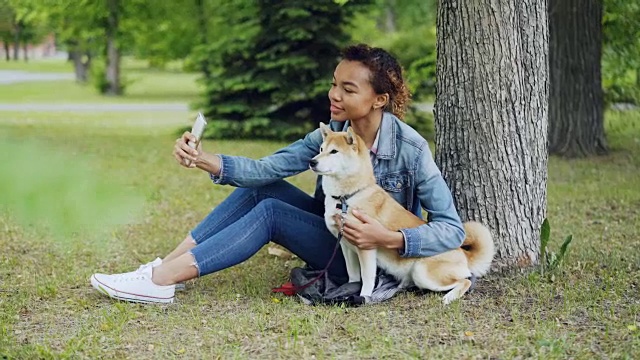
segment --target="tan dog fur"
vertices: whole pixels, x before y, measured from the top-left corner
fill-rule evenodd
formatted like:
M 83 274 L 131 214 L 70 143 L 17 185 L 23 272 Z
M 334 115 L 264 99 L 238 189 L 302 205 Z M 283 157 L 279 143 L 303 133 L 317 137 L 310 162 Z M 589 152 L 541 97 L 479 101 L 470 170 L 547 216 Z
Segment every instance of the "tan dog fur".
M 447 304 L 465 294 L 471 285 L 470 278 L 472 274 L 478 277 L 483 275 L 489 270 L 494 253 L 494 248 L 491 234 L 485 226 L 476 222 L 466 222 L 464 226 L 467 236 L 461 247 L 435 256 L 420 258 L 402 258 L 396 249 L 379 248 L 372 250 L 361 250 L 345 239 L 340 243 L 346 263 L 350 282 L 358 282 L 362 279 L 361 296 L 370 296 L 373 290 L 377 265 L 398 279 L 403 287 L 414 285 L 420 288 L 435 291 L 448 291 L 442 301 Z M 376 183 L 368 149 L 362 139 L 349 128 L 347 132 L 334 132 L 327 126 L 321 123 L 320 128 L 324 139 L 319 154 L 311 160 L 311 169 L 323 177 L 322 183 L 325 194 L 325 221 L 329 230 L 337 237 L 339 232 L 339 225 L 335 220 L 340 211 L 335 206 L 341 202 L 331 197 L 355 194 L 347 200 L 348 209 L 347 222 L 361 222 L 352 215 L 352 209 L 358 209 L 392 231 L 420 226 L 426 222 L 404 208 L 380 187 Z

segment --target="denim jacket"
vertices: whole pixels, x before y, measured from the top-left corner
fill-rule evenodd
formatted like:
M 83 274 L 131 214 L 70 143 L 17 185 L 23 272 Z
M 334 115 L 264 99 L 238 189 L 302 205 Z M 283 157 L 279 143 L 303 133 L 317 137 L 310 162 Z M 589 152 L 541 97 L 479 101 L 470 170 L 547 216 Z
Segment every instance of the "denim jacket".
M 465 233 L 454 205 L 451 193 L 434 161 L 426 140 L 412 128 L 390 113 L 385 112 L 382 121 L 377 152 L 373 161 L 375 176 L 378 184 L 397 201 L 414 214 L 422 218 L 422 208 L 428 213 L 428 223 L 414 228 L 400 229 L 404 236 L 405 246 L 401 256 L 406 257 L 417 257 L 432 256 L 459 247 L 464 239 Z M 321 130 L 317 129 L 301 139 L 267 157 L 257 160 L 244 157 L 220 155 L 222 167 L 219 176 L 210 176 L 216 184 L 227 184 L 239 187 L 258 187 L 309 170 L 309 161 L 318 154 L 322 141 Z M 332 120 L 329 125 L 333 131 L 346 131 L 350 122 L 338 122 Z M 321 177 L 318 175 L 315 197 L 323 203 L 324 197 L 321 186 Z

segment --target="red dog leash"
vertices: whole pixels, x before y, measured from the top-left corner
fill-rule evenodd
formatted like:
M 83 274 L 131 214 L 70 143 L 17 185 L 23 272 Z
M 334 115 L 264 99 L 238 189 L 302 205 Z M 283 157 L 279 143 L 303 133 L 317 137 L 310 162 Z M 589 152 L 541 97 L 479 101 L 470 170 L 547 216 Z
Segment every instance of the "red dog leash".
M 340 200 L 340 204 L 336 204 L 336 208 L 340 210 L 341 222 L 338 238 L 332 254 L 325 268 L 314 278 L 305 284 L 298 286 L 294 285 L 292 282 L 288 282 L 279 287 L 271 289 L 273 293 L 282 293 L 287 296 L 292 296 L 301 291 L 307 288 L 316 282 L 326 274 L 336 255 L 342 239 L 343 233 L 348 207 L 346 200 L 355 194 L 355 193 L 339 197 L 331 196 L 335 199 Z

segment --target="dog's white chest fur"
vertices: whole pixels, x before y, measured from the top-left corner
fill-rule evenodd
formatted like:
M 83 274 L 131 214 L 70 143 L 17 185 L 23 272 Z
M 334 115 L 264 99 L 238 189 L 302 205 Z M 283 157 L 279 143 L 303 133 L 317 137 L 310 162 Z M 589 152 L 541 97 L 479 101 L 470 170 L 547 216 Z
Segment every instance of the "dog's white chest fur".
M 340 229 L 339 228 L 339 224 L 335 220 L 335 215 L 340 215 L 341 211 L 338 205 L 341 204 L 341 201 L 335 199 L 330 196 L 326 196 L 325 201 L 325 210 L 324 215 L 325 223 L 330 232 L 337 238 L 339 234 Z

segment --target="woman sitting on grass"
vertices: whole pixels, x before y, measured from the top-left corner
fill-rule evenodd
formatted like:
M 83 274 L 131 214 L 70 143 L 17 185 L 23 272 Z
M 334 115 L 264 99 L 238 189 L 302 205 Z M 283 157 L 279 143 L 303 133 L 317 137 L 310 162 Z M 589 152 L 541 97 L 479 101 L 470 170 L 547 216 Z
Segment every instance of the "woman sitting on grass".
M 313 197 L 282 179 L 309 170 L 309 161 L 319 153 L 322 137 L 318 129 L 299 140 L 269 156 L 256 160 L 243 157 L 210 154 L 199 148 L 195 150 L 186 145 L 194 136 L 187 131 L 176 142 L 173 154 L 180 165 L 207 171 L 215 184 L 228 184 L 238 188 L 198 224 L 170 254 L 143 265 L 136 271 L 120 274 L 93 274 L 90 283 L 99 291 L 113 298 L 127 301 L 167 303 L 174 301 L 175 284 L 222 270 L 247 260 L 270 241 L 285 247 L 315 269 L 325 269 L 338 240 L 326 228 L 324 217 L 324 197 L 319 180 Z M 344 224 L 344 238 L 362 249 L 381 247 L 396 249 L 404 257 L 432 256 L 459 247 L 465 235 L 449 190 L 433 160 L 426 140 L 401 120 L 405 112 L 409 95 L 398 60 L 382 49 L 358 45 L 344 48 L 342 59 L 336 68 L 329 94 L 332 131 L 345 131 L 350 126 L 368 145 L 378 183 L 407 209 L 420 216 L 423 208 L 430 214 L 429 224 L 392 232 L 364 214 L 359 216 L 363 224 Z M 327 269 L 329 276 L 339 284 L 348 280 L 344 258 L 340 251 Z M 193 163 L 185 166 L 185 159 Z

